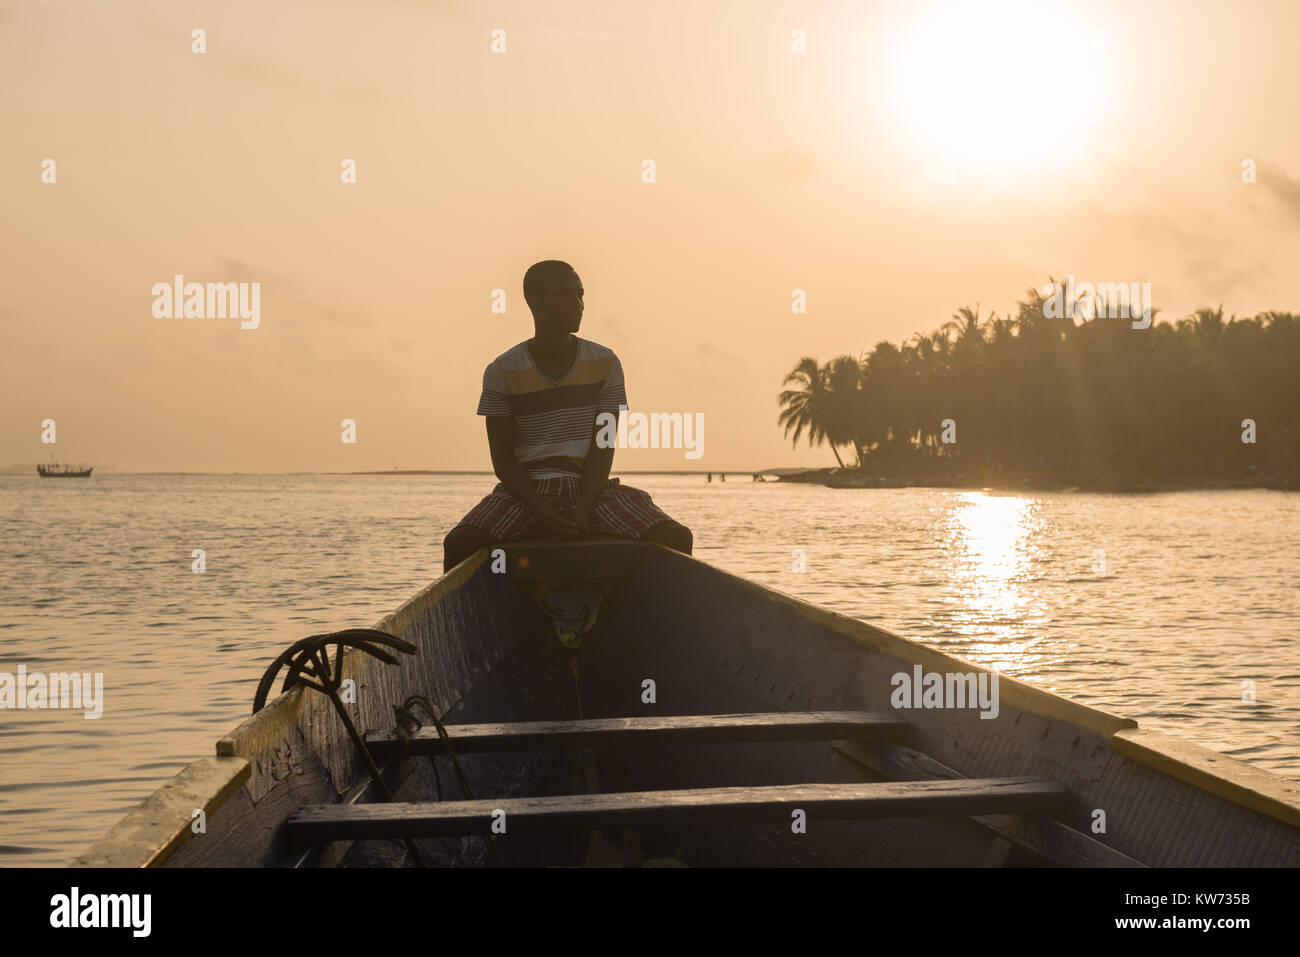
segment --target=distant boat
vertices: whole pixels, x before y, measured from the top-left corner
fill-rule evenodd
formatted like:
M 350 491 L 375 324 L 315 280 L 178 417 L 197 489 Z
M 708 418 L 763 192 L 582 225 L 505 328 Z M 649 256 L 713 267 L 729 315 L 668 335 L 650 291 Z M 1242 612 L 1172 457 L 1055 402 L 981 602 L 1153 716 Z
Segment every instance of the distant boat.
M 93 467 L 80 468 L 68 465 L 62 465 L 55 462 L 48 465 L 37 465 L 37 471 L 41 477 L 89 477 L 93 471 Z

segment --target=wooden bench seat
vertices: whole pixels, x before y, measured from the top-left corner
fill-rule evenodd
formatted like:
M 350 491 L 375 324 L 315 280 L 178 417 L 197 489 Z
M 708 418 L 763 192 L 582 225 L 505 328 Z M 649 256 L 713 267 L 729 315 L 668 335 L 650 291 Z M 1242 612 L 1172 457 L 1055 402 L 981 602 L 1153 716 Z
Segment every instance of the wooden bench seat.
M 305 806 L 290 816 L 286 824 L 291 840 L 302 843 L 406 837 L 421 838 L 490 834 L 493 818 L 503 811 L 506 833 L 670 825 L 714 821 L 790 821 L 794 809 L 803 809 L 812 827 L 816 821 L 897 817 L 960 816 L 1033 812 L 1048 813 L 1062 809 L 1069 795 L 1066 787 L 1050 779 L 1022 777 L 873 783 L 840 783 L 712 788 L 419 803 Z
M 451 725 L 446 727 L 456 754 L 708 743 L 859 739 L 896 735 L 909 724 L 897 714 L 853 711 L 819 711 L 687 716 L 630 717 L 583 720 Z M 424 727 L 408 736 L 405 753 L 410 756 L 446 755 L 445 745 L 434 727 Z M 403 755 L 403 745 L 395 730 L 369 733 L 364 738 L 376 760 L 390 760 Z

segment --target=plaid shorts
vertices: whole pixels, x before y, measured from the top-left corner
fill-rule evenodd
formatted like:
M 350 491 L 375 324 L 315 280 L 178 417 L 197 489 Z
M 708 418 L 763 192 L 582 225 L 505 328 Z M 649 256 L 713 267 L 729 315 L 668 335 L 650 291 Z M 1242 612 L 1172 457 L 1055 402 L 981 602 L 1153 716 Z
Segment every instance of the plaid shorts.
M 656 524 L 673 520 L 654 504 L 649 493 L 621 484 L 618 478 L 611 478 L 595 503 L 590 528 L 594 535 L 639 539 Z M 462 519 L 459 525 L 472 526 L 490 535 L 495 542 L 513 541 L 534 532 L 543 532 L 544 528 L 534 514 L 499 482 L 494 489 Z M 577 474 L 533 479 L 534 488 L 540 496 L 560 496 L 575 505 L 580 496 L 582 480 Z

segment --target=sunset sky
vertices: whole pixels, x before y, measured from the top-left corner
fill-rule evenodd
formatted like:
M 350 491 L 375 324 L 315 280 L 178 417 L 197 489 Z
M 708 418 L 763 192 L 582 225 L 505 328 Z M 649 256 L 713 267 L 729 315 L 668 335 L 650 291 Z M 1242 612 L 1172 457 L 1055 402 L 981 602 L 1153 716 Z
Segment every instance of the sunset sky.
M 682 451 L 620 450 L 614 470 L 834 464 L 828 448 L 792 450 L 776 423 L 782 378 L 804 354 L 824 360 L 939 327 L 962 304 L 1003 313 L 1050 275 L 1094 282 L 1149 282 L 1163 320 L 1221 302 L 1229 313 L 1300 309 L 1300 6 L 1295 0 L 1066 2 L 569 2 L 48 2 L 0 1 L 0 277 L 0 467 L 47 460 L 40 422 L 57 420 L 56 458 L 127 470 L 260 471 L 489 468 L 483 422 L 475 413 L 485 363 L 533 332 L 520 281 L 532 261 L 559 257 L 575 265 L 587 289 L 582 334 L 621 356 L 633 410 L 704 413 L 704 458 L 687 461 Z M 234 319 L 155 318 L 151 288 L 179 273 L 188 281 L 261 283 L 260 327 L 244 331 Z M 808 314 L 791 314 L 791 290 L 807 289 Z M 339 441 L 344 417 L 357 421 L 357 445 Z M 357 183 L 340 182 L 343 160 L 356 160 Z M 192 30 L 206 30 L 206 54 L 192 53 Z M 507 292 L 507 314 L 491 313 L 496 288 Z M 56 161 L 56 183 L 42 183 L 43 160 Z M 1244 159 L 1255 161 L 1257 183 L 1242 183 Z M 656 183 L 641 182 L 644 159 L 654 160 Z M 794 30 L 806 31 L 806 53 L 792 52 Z M 493 53 L 493 30 L 504 30 L 506 52 Z

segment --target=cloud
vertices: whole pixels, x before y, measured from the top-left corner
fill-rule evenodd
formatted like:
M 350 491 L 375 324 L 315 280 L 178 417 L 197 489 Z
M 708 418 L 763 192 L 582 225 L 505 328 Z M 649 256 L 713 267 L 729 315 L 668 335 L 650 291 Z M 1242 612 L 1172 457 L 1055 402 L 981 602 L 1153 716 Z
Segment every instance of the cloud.
M 1158 234 L 1167 242 L 1175 257 L 1183 263 L 1182 271 L 1198 295 L 1221 301 L 1230 299 L 1235 291 L 1254 283 L 1259 283 L 1272 275 L 1272 269 L 1242 247 L 1238 240 L 1209 209 L 1195 209 L 1167 198 L 1167 204 L 1159 210 L 1151 208 L 1134 212 L 1130 218 L 1139 236 Z M 1157 308 L 1161 291 L 1156 288 Z
M 1219 255 L 1188 260 L 1184 271 L 1189 279 L 1212 298 L 1219 301 L 1230 299 L 1233 292 L 1242 286 L 1261 282 L 1272 275 L 1272 270 L 1261 263 L 1248 264 L 1236 266 L 1226 263 Z
M 264 89 L 279 89 L 291 92 L 323 93 L 343 99 L 358 101 L 368 101 L 378 97 L 381 91 L 370 83 L 338 83 L 330 84 L 314 82 L 303 70 L 255 53 L 225 48 L 214 49 L 210 36 L 208 52 L 203 55 L 205 65 L 240 82 Z M 155 18 L 138 20 L 139 30 L 149 37 L 190 55 L 191 27 L 180 28 L 167 25 Z
M 1257 186 L 1270 197 L 1279 208 L 1288 216 L 1300 219 L 1300 180 L 1292 179 L 1280 165 L 1267 161 L 1259 161 L 1257 173 Z
M 290 273 L 276 271 L 228 256 L 218 258 L 220 274 L 217 278 L 203 281 L 245 281 L 262 283 L 263 310 L 269 294 L 273 295 L 295 312 L 351 328 L 358 328 L 375 325 L 373 321 L 363 315 L 359 309 L 340 304 L 344 298 L 339 291 L 328 291 L 326 299 L 321 297 L 319 286 L 306 283 Z
M 746 365 L 745 360 L 738 355 L 720 348 L 707 340 L 699 342 L 696 352 L 700 358 L 722 364 L 733 365 Z
M 364 83 L 322 84 L 314 82 L 301 70 L 253 53 L 228 51 L 215 54 L 210 52 L 207 56 L 218 70 L 235 79 L 248 85 L 265 88 L 278 88 L 292 92 L 304 92 L 323 93 L 344 99 L 356 101 L 369 101 L 379 96 L 379 89 L 372 84 Z
M 569 39 L 615 39 L 622 35 L 616 32 L 589 28 L 563 29 L 548 27 L 541 30 L 545 35 Z

